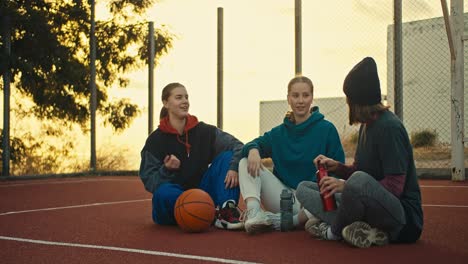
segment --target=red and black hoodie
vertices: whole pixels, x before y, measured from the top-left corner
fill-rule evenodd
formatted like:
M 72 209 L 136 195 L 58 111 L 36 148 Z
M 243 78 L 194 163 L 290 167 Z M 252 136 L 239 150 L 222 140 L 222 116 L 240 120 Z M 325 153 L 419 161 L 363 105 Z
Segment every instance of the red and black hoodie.
M 153 132 L 147 139 L 144 147 L 141 152 L 140 176 L 147 190 L 153 194 L 160 184 L 168 182 L 181 185 L 185 189 L 198 187 L 203 175 L 214 158 L 220 153 L 227 150 L 231 150 L 235 153 L 230 165 L 230 169 L 237 171 L 240 158 L 240 151 L 243 145 L 238 139 L 214 126 L 201 122 L 194 116 L 188 114 L 186 124 L 181 136 L 176 129 L 171 126 L 168 117 L 161 119 L 158 129 Z M 180 166 L 179 170 L 167 170 L 164 165 L 164 158 L 171 154 L 176 156 L 180 161 Z

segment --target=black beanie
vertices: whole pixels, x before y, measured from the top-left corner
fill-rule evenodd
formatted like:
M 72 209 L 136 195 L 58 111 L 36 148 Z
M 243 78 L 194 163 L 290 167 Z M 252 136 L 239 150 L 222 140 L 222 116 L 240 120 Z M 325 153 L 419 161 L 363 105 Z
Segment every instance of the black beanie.
M 345 78 L 343 86 L 343 90 L 347 97 L 350 103 L 360 105 L 373 105 L 377 104 L 381 102 L 381 95 L 380 84 L 376 64 L 373 58 L 369 57 L 366 57 L 356 65 L 352 69 Z

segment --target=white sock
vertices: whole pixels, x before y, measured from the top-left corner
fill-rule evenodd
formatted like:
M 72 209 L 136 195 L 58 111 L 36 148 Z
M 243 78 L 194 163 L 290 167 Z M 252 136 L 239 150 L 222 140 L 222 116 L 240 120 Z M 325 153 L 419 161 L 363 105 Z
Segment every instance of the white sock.
M 331 227 L 328 227 L 327 232 L 327 234 L 326 235 L 328 240 L 341 240 L 341 237 L 337 236 L 331 231 Z
M 298 226 L 299 224 L 299 215 L 297 214 L 293 216 L 293 226 Z
M 317 217 L 316 217 L 306 209 L 304 207 L 304 210 L 303 210 L 306 215 L 308 219 L 317 219 Z
M 253 217 L 260 209 L 260 201 L 254 198 L 252 199 L 248 199 L 248 201 L 246 203 L 247 209 L 250 213 L 248 214 L 251 214 Z
M 319 220 L 311 213 L 306 209 L 304 208 L 300 210 L 299 213 L 293 216 L 293 225 L 295 226 L 299 226 L 300 224 L 304 224 L 310 219 L 312 219 Z M 307 219 L 304 219 L 304 215 L 305 217 Z

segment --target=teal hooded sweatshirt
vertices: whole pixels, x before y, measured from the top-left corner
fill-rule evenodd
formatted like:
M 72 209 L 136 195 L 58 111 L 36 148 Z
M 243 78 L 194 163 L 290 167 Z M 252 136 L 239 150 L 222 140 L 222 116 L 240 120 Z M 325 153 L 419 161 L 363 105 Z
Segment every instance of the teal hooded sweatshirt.
M 337 129 L 332 123 L 324 119 L 324 115 L 319 112 L 319 108 L 316 106 L 312 108 L 312 115 L 304 122 L 297 125 L 284 118 L 283 123 L 261 136 L 244 145 L 242 152 L 243 157 L 247 157 L 250 149 L 255 148 L 259 150 L 261 158 L 271 158 L 273 162 L 274 166 L 273 174 L 277 177 L 286 185 L 296 190 L 298 184 L 303 181 L 312 181 L 316 182 L 316 168 L 313 161 L 320 153 L 339 162 L 344 163 L 345 157 Z

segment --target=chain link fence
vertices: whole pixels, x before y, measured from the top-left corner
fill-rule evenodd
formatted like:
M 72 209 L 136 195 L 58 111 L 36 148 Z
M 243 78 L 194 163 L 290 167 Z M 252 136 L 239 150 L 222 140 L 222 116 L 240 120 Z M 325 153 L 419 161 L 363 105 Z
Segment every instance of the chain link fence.
M 336 47 L 336 55 L 342 58 L 333 58 L 336 64 L 345 64 L 349 69 L 364 56 L 373 56 L 377 61 L 384 101 L 394 109 L 395 104 L 402 104 L 404 122 L 413 143 L 417 169 L 447 169 L 451 167 L 451 150 L 450 97 L 451 93 L 450 54 L 442 10 L 439 1 L 435 4 L 424 1 L 403 1 L 403 22 L 402 26 L 403 58 L 403 102 L 396 102 L 393 89 L 394 79 L 393 48 L 394 44 L 393 11 L 393 1 L 356 1 L 351 9 L 341 9 L 335 12 L 342 17 L 353 17 L 349 23 L 367 25 L 360 31 L 353 31 L 353 41 L 344 40 L 340 42 L 341 47 Z M 325 98 L 320 96 L 327 87 L 315 87 L 314 104 L 319 106 L 326 119 L 334 123 L 341 137 L 348 162 L 353 160 L 357 127 L 348 125 L 348 111 L 344 97 Z M 289 108 L 286 100 L 260 101 L 260 135 L 281 123 L 285 113 Z M 465 82 L 468 78 L 468 48 L 465 43 Z M 349 27 L 343 26 L 340 31 L 333 33 L 346 37 Z M 326 32 L 317 31 L 317 39 L 327 38 Z M 468 31 L 468 14 L 465 14 L 465 35 Z M 467 127 L 467 114 L 465 106 L 465 132 Z M 336 78 L 344 81 L 345 72 Z M 348 51 L 355 56 L 348 56 L 342 51 Z M 467 102 L 467 91 L 464 90 L 465 102 Z M 468 154 L 465 158 L 465 166 L 468 165 Z M 333 23 L 331 18 L 323 24 Z M 387 34 L 369 33 L 381 31 Z M 380 22 L 375 24 L 377 16 Z M 415 144 L 416 140 L 423 143 Z
M 388 90 L 388 100 L 403 104 L 403 119 L 408 132 L 412 135 L 413 143 L 417 136 L 425 132 L 434 134 L 436 139 L 433 145 L 424 146 L 414 149 L 417 168 L 450 168 L 450 140 L 451 135 L 450 110 L 451 105 L 450 100 L 451 91 L 450 56 L 446 30 L 441 7 L 434 10 L 427 8 L 420 10 L 416 9 L 415 3 L 411 1 L 404 1 L 405 9 L 409 11 L 403 16 L 404 20 L 402 27 L 403 51 L 403 102 L 396 102 L 392 88 Z M 393 76 L 393 31 L 390 25 L 388 31 L 388 48 L 387 67 L 388 76 Z M 393 78 L 387 78 L 388 87 L 393 87 Z
M 311 78 L 315 87 L 313 104 L 319 107 L 326 119 L 334 123 L 342 140 L 348 162 L 352 162 L 355 148 L 355 136 L 359 127 L 348 125 L 348 110 L 341 87 L 345 76 L 354 65 L 364 57 L 371 56 L 377 61 L 383 97 L 393 110 L 395 104 L 393 90 L 393 0 L 360 0 L 346 1 L 330 0 L 326 1 L 302 1 L 302 50 L 303 74 Z M 225 7 L 225 98 L 241 95 L 245 98 L 235 102 L 226 99 L 226 108 L 234 106 L 234 110 L 225 109 L 224 126 L 226 131 L 247 142 L 280 124 L 289 107 L 286 101 L 286 85 L 293 75 L 294 19 L 294 1 L 265 1 L 265 8 L 250 12 L 246 8 L 235 12 Z M 423 131 L 428 131 L 436 135 L 435 145 L 414 148 L 417 168 L 450 168 L 450 54 L 440 1 L 407 0 L 403 1 L 403 121 L 411 136 Z M 13 176 L 49 173 L 81 173 L 89 171 L 90 144 L 88 135 L 79 126 L 72 129 L 49 128 L 47 123 L 30 120 L 21 113 L 11 113 L 11 138 L 26 135 L 44 142 L 62 142 L 56 147 L 37 148 L 28 166 L 32 168 L 44 168 L 30 171 L 16 167 Z M 109 91 L 109 97 L 123 98 L 128 97 L 140 106 L 141 114 L 127 130 L 118 134 L 103 125 L 104 120 L 97 118 L 97 169 L 111 171 L 137 171 L 140 159 L 139 154 L 147 136 L 148 112 L 147 69 L 141 69 L 139 73 L 130 73 L 130 89 L 123 91 L 117 88 Z M 203 104 L 192 101 L 197 95 L 192 92 L 193 83 L 179 70 L 193 61 L 203 66 L 204 60 L 211 60 L 211 66 L 215 64 L 213 39 L 202 39 L 191 31 L 198 42 L 203 42 L 211 52 L 209 56 L 204 55 L 201 47 L 183 55 L 187 59 L 177 63 L 166 63 L 166 72 L 176 72 L 180 79 L 166 76 L 157 68 L 155 78 L 157 87 L 155 97 L 159 98 L 161 88 L 170 81 L 180 81 L 186 85 L 191 98 L 191 111 L 203 121 L 215 124 L 212 113 L 204 114 L 200 105 L 209 106 L 214 113 L 216 106 L 216 85 L 215 66 L 201 73 L 202 66 L 197 66 L 197 74 L 206 76 L 202 84 L 208 87 L 201 97 Z M 247 41 L 239 28 L 246 28 L 240 21 L 247 21 L 269 27 L 270 20 L 285 20 L 287 24 L 277 28 L 266 28 L 264 34 L 252 34 L 254 38 Z M 216 34 L 215 19 L 195 21 L 192 17 L 191 23 L 206 22 L 199 30 L 209 27 L 211 36 Z M 12 105 L 29 105 L 16 92 L 13 84 Z M 261 55 L 266 55 L 272 68 L 259 68 Z M 260 57 L 241 58 L 248 49 L 255 49 Z M 468 76 L 468 46 L 465 44 L 465 81 Z M 38 157 L 55 152 L 48 164 Z M 234 59 L 244 60 L 244 67 L 234 67 Z M 265 16 L 264 12 L 274 10 L 280 4 L 276 14 Z M 285 58 L 290 59 L 287 66 L 275 62 Z M 159 100 L 155 100 L 155 116 L 161 106 Z M 188 39 L 192 37 L 178 31 L 179 35 Z M 178 49 L 176 42 L 173 50 L 169 50 L 169 55 Z M 262 83 L 262 86 L 253 85 L 254 81 Z M 187 10 L 187 16 L 192 15 L 192 10 Z M 212 8 L 213 18 L 217 10 Z M 467 34 L 468 26 L 465 22 L 465 31 Z M 465 109 L 465 132 L 467 126 Z M 465 102 L 467 102 L 467 93 L 465 89 Z M 464 8 L 468 7 L 466 0 Z

